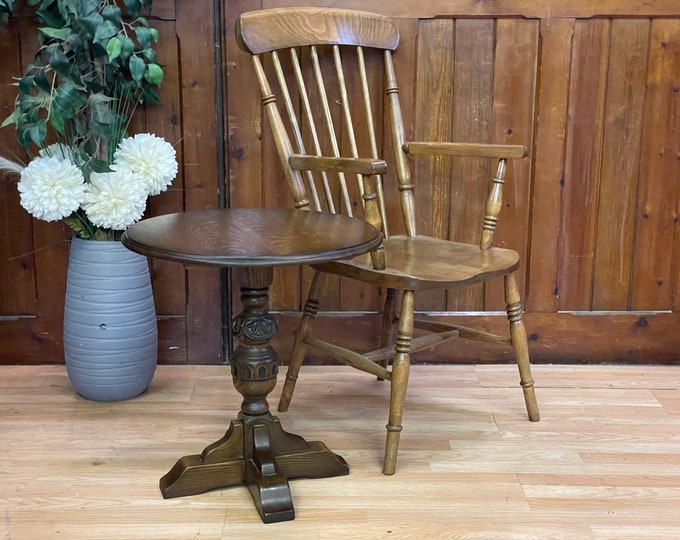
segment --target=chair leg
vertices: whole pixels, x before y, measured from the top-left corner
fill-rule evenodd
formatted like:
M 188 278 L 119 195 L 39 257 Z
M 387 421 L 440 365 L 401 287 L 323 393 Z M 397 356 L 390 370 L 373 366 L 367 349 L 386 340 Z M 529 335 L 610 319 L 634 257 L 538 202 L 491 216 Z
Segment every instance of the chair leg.
M 394 336 L 396 328 L 397 316 L 397 306 L 400 292 L 396 289 L 388 288 L 386 292 L 386 297 L 383 310 L 383 314 L 381 326 L 381 335 L 380 348 L 388 347 L 394 343 Z M 386 359 L 379 362 L 380 366 L 387 368 L 390 360 Z M 382 378 L 378 377 L 378 380 L 383 380 Z
M 510 337 L 515 354 L 520 376 L 520 384 L 523 390 L 528 416 L 531 421 L 538 421 L 540 416 L 534 389 L 534 383 L 531 372 L 526 331 L 522 319 L 522 306 L 519 292 L 514 275 L 508 275 L 504 277 L 505 291 L 505 300 L 507 308 L 507 314 L 510 324 Z
M 299 372 L 304 359 L 307 348 L 304 341 L 311 331 L 311 329 L 319 308 L 319 298 L 325 275 L 321 271 L 316 271 L 313 277 L 309 292 L 300 321 L 299 321 L 286 376 L 278 407 L 279 412 L 284 412 L 288 410 L 294 391 Z
M 395 474 L 397 456 L 402 425 L 403 411 L 410 369 L 410 355 L 413 327 L 414 291 L 404 291 L 395 349 L 396 353 L 393 362 L 391 377 L 391 388 L 389 418 L 388 420 L 383 473 L 387 475 Z

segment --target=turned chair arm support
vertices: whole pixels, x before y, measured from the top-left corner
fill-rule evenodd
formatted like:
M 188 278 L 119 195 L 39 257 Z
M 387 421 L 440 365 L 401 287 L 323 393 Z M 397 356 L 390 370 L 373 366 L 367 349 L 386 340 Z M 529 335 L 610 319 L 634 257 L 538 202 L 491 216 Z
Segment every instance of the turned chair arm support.
M 522 145 L 511 145 L 479 143 L 439 142 L 407 142 L 402 145 L 403 151 L 410 154 L 431 155 L 442 155 L 474 157 L 506 159 L 515 158 L 524 158 L 527 154 L 527 148 Z
M 506 160 L 524 158 L 527 154 L 527 148 L 522 145 L 513 145 L 478 143 L 439 142 L 417 142 L 403 143 L 402 148 L 405 153 L 424 155 L 441 155 L 465 157 L 491 158 L 498 160 L 498 166 L 489 191 L 484 211 L 480 243 L 480 249 L 489 249 L 492 244 L 494 234 L 502 207 L 503 187 L 505 180 Z
M 317 156 L 298 154 L 291 154 L 288 159 L 289 165 L 294 169 L 302 171 L 311 171 L 340 172 L 348 174 L 372 175 L 383 174 L 387 173 L 387 165 L 384 160 L 368 158 L 334 157 Z

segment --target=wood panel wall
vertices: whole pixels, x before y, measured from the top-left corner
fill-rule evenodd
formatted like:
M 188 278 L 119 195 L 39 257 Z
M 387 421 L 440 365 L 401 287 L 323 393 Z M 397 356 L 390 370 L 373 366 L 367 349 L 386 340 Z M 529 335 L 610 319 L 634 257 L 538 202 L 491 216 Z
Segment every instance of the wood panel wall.
M 173 0 L 155 0 L 150 24 L 159 30 L 158 58 L 165 67 L 164 82 L 160 91 L 161 106 L 148 106 L 136 115 L 132 131 L 151 132 L 164 137 L 176 147 L 181 170 L 168 191 L 150 200 L 148 215 L 154 215 L 201 208 L 219 207 L 225 176 L 221 165 L 222 147 L 218 133 L 217 109 L 222 99 L 216 99 L 215 38 L 212 0 L 177 2 Z M 0 176 L 0 363 L 63 363 L 62 329 L 63 303 L 70 230 L 61 224 L 34 220 L 20 207 L 15 178 Z M 159 323 L 159 361 L 166 363 L 213 363 L 222 361 L 221 318 L 221 276 L 214 270 L 193 270 L 186 273 L 179 264 L 152 260 L 152 277 Z M 13 77 L 20 76 L 36 51 L 36 28 L 28 9 L 21 8 L 20 15 L 0 30 L 0 113 L 3 119 L 10 114 L 16 93 L 11 85 Z M 12 127 L 0 129 L 0 152 L 5 156 L 24 157 Z
M 160 107 L 148 107 L 135 126 L 162 135 L 177 144 L 181 172 L 171 190 L 152 200 L 149 215 L 217 206 L 290 206 L 273 154 L 273 145 L 262 115 L 250 63 L 233 42 L 233 24 L 239 13 L 253 9 L 302 5 L 371 9 L 394 18 L 402 34 L 396 61 L 407 132 L 422 137 L 470 139 L 527 144 L 531 156 L 510 170 L 506 204 L 496 241 L 523 254 L 521 277 L 533 359 L 548 362 L 572 361 L 674 363 L 679 361 L 680 215 L 680 6 L 676 0 L 574 0 L 570 2 L 543 0 L 440 0 L 364 1 L 243 0 L 186 2 L 155 0 L 152 24 L 160 31 L 159 59 L 167 66 Z M 33 221 L 19 205 L 15 179 L 1 178 L 0 187 L 0 363 L 62 362 L 61 324 L 69 232 L 60 225 Z M 185 271 L 173 263 L 151 262 L 161 338 L 161 363 L 215 363 L 222 359 L 223 276 L 216 271 Z M 447 237 L 469 234 L 467 211 L 475 197 L 480 172 L 468 164 L 460 168 L 442 164 L 417 166 L 420 231 Z M 321 325 L 360 344 L 374 337 L 380 295 L 339 280 L 327 295 Z M 463 317 L 495 331 L 505 326 L 498 284 L 464 294 L 420 298 L 418 307 L 437 318 Z M 35 50 L 33 23 L 23 15 L 0 32 L 0 115 L 7 117 L 14 99 L 10 78 L 21 73 Z M 310 276 L 307 269 L 278 269 L 270 300 L 281 325 L 275 344 L 284 362 Z M 418 353 L 419 361 L 506 361 L 508 351 L 479 345 L 454 347 Z M 10 127 L 0 130 L 1 153 L 20 152 Z
M 678 362 L 680 266 L 680 185 L 680 4 L 672 1 L 478 1 L 406 0 L 373 2 L 369 9 L 394 18 L 401 32 L 401 42 L 395 58 L 408 137 L 518 143 L 529 146 L 530 158 L 512 167 L 497 242 L 522 253 L 521 279 L 534 361 Z M 245 10 L 304 5 L 368 9 L 364 1 L 248 0 L 226 4 L 229 167 L 232 205 L 288 206 L 277 183 L 276 161 L 267 125 L 260 112 L 248 58 L 233 46 L 233 20 Z M 419 232 L 464 240 L 479 226 L 468 219 L 485 187 L 480 180 L 486 171 L 471 163 L 456 166 L 441 160 L 414 168 L 419 209 Z M 341 338 L 349 337 L 360 345 L 375 335 L 380 297 L 339 281 L 321 307 L 343 313 L 327 313 L 320 323 Z M 489 329 L 502 330 L 505 322 L 500 284 L 455 295 L 421 295 L 417 308 L 441 320 L 464 317 Z M 272 295 L 272 306 L 281 312 L 280 350 L 285 350 L 310 277 L 306 271 L 279 271 Z M 418 353 L 421 361 L 495 361 L 507 359 L 508 351 L 485 346 L 453 347 Z

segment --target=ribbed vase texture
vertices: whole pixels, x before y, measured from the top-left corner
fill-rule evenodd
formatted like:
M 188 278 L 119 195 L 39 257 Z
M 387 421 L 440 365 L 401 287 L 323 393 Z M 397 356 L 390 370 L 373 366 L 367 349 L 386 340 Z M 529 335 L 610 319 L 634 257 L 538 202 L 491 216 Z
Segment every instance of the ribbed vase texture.
M 147 258 L 125 248 L 120 242 L 83 240 L 75 237 L 71 244 L 67 277 L 64 320 L 64 340 L 65 362 L 69 377 L 76 391 L 85 398 L 97 401 L 117 401 L 131 398 L 143 392 L 152 380 L 157 362 L 157 323 Z

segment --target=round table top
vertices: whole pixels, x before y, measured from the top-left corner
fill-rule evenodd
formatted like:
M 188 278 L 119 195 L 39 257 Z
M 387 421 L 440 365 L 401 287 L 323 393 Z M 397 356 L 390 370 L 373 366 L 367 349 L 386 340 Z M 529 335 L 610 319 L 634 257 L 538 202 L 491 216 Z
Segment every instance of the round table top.
M 254 208 L 230 208 L 193 211 L 164 215 L 145 219 L 129 227 L 122 236 L 122 243 L 129 249 L 147 256 L 181 262 L 188 265 L 203 265 L 223 267 L 259 267 L 309 264 L 351 258 L 380 246 L 381 235 L 374 227 L 360 219 L 326 213 L 298 210 Z

